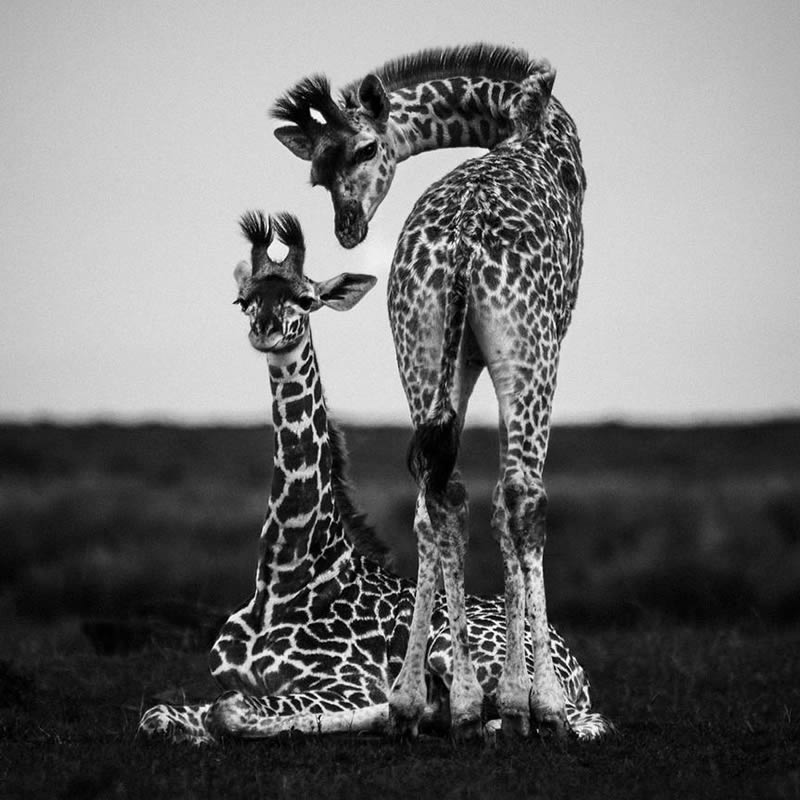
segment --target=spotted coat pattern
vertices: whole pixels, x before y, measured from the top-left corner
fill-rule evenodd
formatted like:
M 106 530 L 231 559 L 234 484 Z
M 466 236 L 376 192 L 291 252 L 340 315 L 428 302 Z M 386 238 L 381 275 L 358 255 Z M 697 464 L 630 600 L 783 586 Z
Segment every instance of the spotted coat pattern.
M 388 694 L 401 668 L 408 641 L 415 591 L 414 582 L 395 576 L 385 565 L 384 551 L 354 509 L 345 488 L 342 434 L 329 418 L 306 314 L 282 326 L 295 337 L 288 349 L 268 353 L 274 429 L 273 475 L 265 524 L 260 537 L 254 596 L 227 620 L 211 650 L 209 667 L 224 693 L 213 702 L 190 706 L 157 705 L 146 712 L 140 723 L 140 732 L 198 744 L 216 741 L 219 736 L 266 737 L 289 731 L 312 733 L 388 730 Z M 470 645 L 486 701 L 485 716 L 496 716 L 495 696 L 505 649 L 503 604 L 501 598 L 467 597 L 466 610 L 470 623 Z M 443 596 L 435 595 L 424 657 L 428 686 L 422 726 L 440 730 L 448 727 L 448 691 L 453 675 L 452 645 Z M 606 719 L 590 710 L 589 685 L 583 670 L 559 636 L 551 631 L 551 649 L 573 729 L 583 738 L 594 738 L 609 729 Z M 270 331 L 253 310 L 256 300 L 248 299 L 253 330 Z M 528 668 L 533 669 L 531 641 L 527 640 Z
M 521 645 L 510 647 L 500 701 L 504 723 L 524 734 L 528 731 L 529 706 L 538 722 L 562 730 L 566 723 L 564 700 L 551 665 L 542 568 L 546 499 L 542 478 L 561 341 L 568 327 L 575 304 L 582 264 L 583 237 L 580 217 L 585 181 L 575 125 L 557 100 L 549 98 L 550 77 L 531 77 L 517 88 L 520 93 L 548 98 L 529 104 L 541 110 L 541 119 L 528 120 L 483 157 L 469 160 L 430 187 L 416 203 L 400 234 L 389 280 L 388 307 L 400 372 L 421 450 L 421 431 L 452 427 L 457 438 L 475 380 L 488 367 L 500 404 L 501 472 L 495 496 L 495 535 L 500 541 L 505 563 L 509 629 L 517 643 L 526 612 L 534 638 L 535 678 L 531 689 Z M 437 492 L 432 475 L 443 448 L 440 441 L 417 459 L 422 495 L 429 512 L 443 520 L 432 532 L 440 553 L 454 538 L 447 531 L 456 515 L 465 516 L 464 486 L 457 473 L 451 476 L 452 462 L 444 466 L 444 482 Z M 472 677 L 467 669 L 461 692 L 465 721 L 480 714 Z M 419 697 L 411 701 L 401 685 L 397 699 L 398 715 L 413 719 L 419 716 Z M 453 570 L 455 584 L 463 580 L 463 558 L 443 560 L 444 568 Z M 401 675 L 404 681 L 419 685 L 421 666 L 418 662 Z M 424 617 L 411 637 L 426 635 Z M 457 608 L 462 602 L 457 591 L 448 600 Z M 453 617 L 453 637 L 459 637 L 460 623 Z M 416 522 L 418 540 L 426 529 Z
M 436 148 L 474 144 L 489 147 L 489 154 L 466 162 L 422 194 L 401 232 L 390 275 L 389 311 L 399 366 L 415 430 L 408 461 L 421 487 L 414 524 L 418 543 L 419 583 L 408 654 L 390 701 L 396 726 L 414 728 L 424 708 L 423 655 L 436 571 L 442 569 L 455 648 L 455 677 L 450 700 L 465 731 L 474 729 L 480 713 L 480 688 L 471 668 L 464 613 L 463 569 L 466 493 L 455 467 L 459 436 L 470 395 L 481 370 L 488 369 L 499 401 L 500 475 L 494 495 L 494 530 L 504 558 L 509 650 L 499 692 L 504 727 L 526 736 L 532 712 L 537 723 L 565 733 L 565 703 L 551 663 L 542 563 L 547 499 L 542 480 L 561 342 L 574 309 L 582 263 L 581 207 L 586 183 L 574 121 L 551 95 L 555 72 L 546 61 L 530 60 L 522 51 L 478 45 L 425 52 L 390 62 L 344 89 L 341 108 L 333 100 L 326 80 L 306 80 L 278 101 L 275 115 L 296 125 L 276 130 L 276 136 L 296 154 L 311 161 L 313 182 L 322 183 L 332 194 L 336 235 L 345 247 L 355 246 L 366 236 L 370 219 L 388 190 L 397 164 L 413 154 Z M 526 615 L 533 634 L 535 675 L 532 687 L 524 665 L 522 626 Z M 311 108 L 322 112 L 326 125 L 308 124 Z

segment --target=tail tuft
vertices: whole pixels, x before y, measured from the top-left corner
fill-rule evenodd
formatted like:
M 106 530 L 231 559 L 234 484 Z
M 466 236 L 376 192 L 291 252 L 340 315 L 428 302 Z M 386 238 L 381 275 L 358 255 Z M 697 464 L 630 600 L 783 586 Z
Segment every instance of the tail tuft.
M 417 428 L 409 446 L 407 461 L 409 470 L 420 485 L 424 482 L 435 492 L 444 493 L 454 468 L 458 453 L 460 433 L 455 411 L 451 407 L 439 418 L 427 421 Z

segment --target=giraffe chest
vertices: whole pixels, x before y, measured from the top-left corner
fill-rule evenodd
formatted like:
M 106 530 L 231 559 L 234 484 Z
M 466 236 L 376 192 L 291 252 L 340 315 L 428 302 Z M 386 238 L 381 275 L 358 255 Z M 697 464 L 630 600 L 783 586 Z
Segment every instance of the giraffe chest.
M 253 630 L 246 622 L 251 619 L 246 608 L 229 620 L 212 652 L 212 671 L 222 685 L 245 686 L 260 693 L 282 694 L 292 692 L 316 690 L 344 685 L 384 685 L 388 679 L 387 625 L 395 625 L 393 610 L 380 583 L 357 575 L 357 578 L 333 591 L 310 591 L 301 593 L 282 608 L 268 627 L 262 630 Z

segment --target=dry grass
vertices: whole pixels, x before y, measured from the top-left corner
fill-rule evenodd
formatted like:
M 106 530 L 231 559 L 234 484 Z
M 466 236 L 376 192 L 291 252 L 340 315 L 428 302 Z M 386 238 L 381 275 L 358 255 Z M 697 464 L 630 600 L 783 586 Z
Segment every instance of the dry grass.
M 63 632 L 60 646 L 20 654 L 12 664 L 0 662 L 0 780 L 4 797 L 81 798 L 111 797 L 342 798 L 407 797 L 477 798 L 558 797 L 572 798 L 747 797 L 797 798 L 800 790 L 796 753 L 800 747 L 800 632 L 753 626 L 700 627 L 653 623 L 641 628 L 566 633 L 573 648 L 591 668 L 597 705 L 617 723 L 619 734 L 600 743 L 504 742 L 495 747 L 459 746 L 431 738 L 408 744 L 372 738 L 285 739 L 247 743 L 227 742 L 211 751 L 136 741 L 135 728 L 141 708 L 154 700 L 213 696 L 201 656 L 169 649 L 149 649 L 125 658 L 95 655 Z

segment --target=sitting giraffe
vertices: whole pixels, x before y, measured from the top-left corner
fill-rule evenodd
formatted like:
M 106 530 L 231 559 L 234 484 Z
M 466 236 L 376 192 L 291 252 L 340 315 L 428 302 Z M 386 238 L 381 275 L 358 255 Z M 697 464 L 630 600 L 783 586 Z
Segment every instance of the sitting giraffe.
M 210 653 L 211 672 L 225 692 L 216 701 L 192 706 L 158 705 L 145 712 L 138 729 L 148 735 L 164 734 L 173 740 L 207 744 L 225 734 L 249 738 L 268 737 L 292 730 L 312 734 L 352 731 L 386 732 L 389 718 L 388 695 L 404 658 L 414 603 L 414 583 L 391 573 L 386 566 L 388 552 L 353 504 L 346 479 L 343 436 L 327 413 L 308 321 L 310 313 L 324 305 L 341 311 L 352 307 L 375 283 L 374 277 L 345 274 L 319 284 L 303 275 L 304 241 L 297 219 L 287 214 L 267 219 L 261 213 L 247 213 L 241 227 L 252 244 L 251 263 L 241 262 L 235 270 L 239 303 L 250 320 L 250 345 L 268 355 L 274 429 L 274 466 L 266 520 L 261 534 L 254 597 L 226 621 Z M 503 607 L 501 598 L 467 597 L 467 611 L 478 676 L 487 697 L 486 718 L 497 717 L 493 701 L 504 655 Z M 452 649 L 443 597 L 436 596 L 425 659 L 428 694 L 422 729 L 447 731 L 448 689 L 452 682 Z M 583 670 L 554 630 L 550 642 L 572 729 L 582 738 L 595 739 L 610 728 L 605 718 L 590 710 L 589 685 Z M 271 260 L 268 251 L 274 232 L 289 248 L 283 262 Z
M 581 211 L 585 182 L 578 136 L 572 119 L 551 93 L 555 73 L 546 61 L 532 61 L 521 51 L 481 46 L 429 51 L 390 62 L 343 89 L 341 103 L 334 100 L 325 77 L 306 78 L 276 102 L 273 115 L 293 124 L 276 129 L 275 136 L 297 156 L 311 161 L 311 183 L 326 186 L 333 199 L 336 235 L 343 246 L 354 247 L 366 236 L 369 221 L 388 190 L 398 162 L 429 149 L 471 145 L 489 148 L 489 153 L 461 164 L 422 194 L 403 227 L 394 256 L 388 292 L 389 313 L 400 372 L 415 429 L 408 461 L 421 489 L 414 523 L 419 555 L 418 592 L 407 657 L 390 699 L 395 726 L 413 730 L 425 708 L 424 654 L 434 600 L 435 574 L 441 564 L 455 650 L 450 700 L 454 726 L 467 735 L 478 731 L 483 695 L 467 643 L 463 573 L 467 508 L 465 487 L 454 467 L 467 404 L 479 374 L 487 367 L 499 403 L 500 475 L 494 495 L 493 529 L 503 554 L 508 638 L 506 659 L 497 694 L 504 731 L 529 736 L 531 713 L 538 725 L 564 735 L 567 725 L 566 700 L 552 661 L 543 574 L 546 496 L 542 479 L 560 348 L 576 300 L 583 250 Z M 526 615 L 533 640 L 533 680 L 526 668 L 523 639 Z

